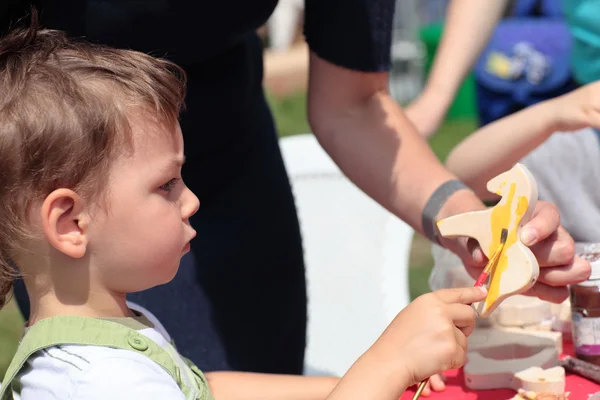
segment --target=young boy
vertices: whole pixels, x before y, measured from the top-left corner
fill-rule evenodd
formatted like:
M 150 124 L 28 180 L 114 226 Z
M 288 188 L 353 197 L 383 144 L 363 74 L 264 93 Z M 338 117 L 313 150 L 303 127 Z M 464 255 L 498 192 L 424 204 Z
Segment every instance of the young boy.
M 567 94 L 535 105 L 483 127 L 465 139 L 453 149 L 446 162 L 447 167 L 476 192 L 482 199 L 493 200 L 498 196 L 485 190 L 487 181 L 500 173 L 509 169 L 517 162 L 523 162 L 536 178 L 540 199 L 555 203 L 560 211 L 562 225 L 571 235 L 576 242 L 600 242 L 600 192 L 596 186 L 600 172 L 600 144 L 598 132 L 600 125 L 600 82 L 593 82 Z
M 37 29 L 35 13 L 31 28 L 15 30 L 0 40 L 0 231 L 0 306 L 4 305 L 17 271 L 23 276 L 31 302 L 31 314 L 22 341 L 2 383 L 0 399 L 11 398 L 13 390 L 24 400 L 69 399 L 326 399 L 398 399 L 406 388 L 439 372 L 461 366 L 465 360 L 466 338 L 474 327 L 474 312 L 468 304 L 485 299 L 485 290 L 474 288 L 441 291 L 420 297 L 398 315 L 381 337 L 352 367 L 342 379 L 221 372 L 202 374 L 191 362 L 180 355 L 159 323 L 151 323 L 152 316 L 127 306 L 126 294 L 170 282 L 195 233 L 188 220 L 198 210 L 199 201 L 180 179 L 184 153 L 178 116 L 185 94 L 185 74 L 175 64 L 135 52 L 71 41 L 58 31 Z

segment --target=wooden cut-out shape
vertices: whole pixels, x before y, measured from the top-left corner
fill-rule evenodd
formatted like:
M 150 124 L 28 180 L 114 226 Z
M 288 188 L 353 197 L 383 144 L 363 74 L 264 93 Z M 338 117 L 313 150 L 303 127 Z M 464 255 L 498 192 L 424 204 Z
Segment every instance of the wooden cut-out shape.
M 549 338 L 539 337 L 521 333 L 510 332 L 493 329 L 486 329 L 476 330 L 468 337 L 468 346 L 467 361 L 464 367 L 465 385 L 473 390 L 507 388 L 517 390 L 513 387 L 514 375 L 531 367 L 551 368 L 559 365 L 559 353 L 553 340 Z
M 504 300 L 497 308 L 494 314 L 494 321 L 498 324 L 504 326 L 516 326 L 520 327 L 529 325 L 540 324 L 544 322 L 548 322 L 548 330 L 550 329 L 553 316 L 551 303 L 541 300 L 536 297 L 520 295 L 514 295 Z
M 560 393 L 561 394 L 546 392 L 539 392 L 527 391 L 520 389 L 517 394 L 512 398 L 507 400 L 570 400 L 570 392 Z M 591 396 L 588 400 L 592 400 Z
M 506 327 L 497 325 L 493 329 L 501 331 L 531 336 L 535 338 L 542 338 L 545 340 L 552 340 L 556 349 L 558 354 L 562 354 L 563 350 L 563 334 L 560 332 L 539 330 L 527 329 L 522 328 L 518 327 Z
M 480 316 L 485 317 L 489 316 L 503 300 L 509 296 L 525 292 L 534 285 L 539 275 L 539 266 L 535 257 L 529 248 L 520 241 L 521 226 L 530 219 L 538 199 L 537 185 L 532 175 L 524 165 L 516 164 L 513 168 L 490 180 L 487 185 L 488 190 L 501 196 L 501 200 L 493 207 L 482 211 L 470 212 L 454 216 L 438 221 L 437 225 L 441 235 L 445 237 L 453 237 L 464 236 L 476 239 L 485 255 L 490 258 L 499 247 L 502 229 L 508 229 L 508 236 L 496 266 L 491 271 L 488 283 L 488 297 L 483 301 L 472 305 Z
M 512 384 L 514 390 L 522 389 L 526 391 L 541 392 L 560 394 L 564 393 L 565 389 L 565 369 L 560 366 L 544 369 L 538 367 L 531 367 L 515 374 Z

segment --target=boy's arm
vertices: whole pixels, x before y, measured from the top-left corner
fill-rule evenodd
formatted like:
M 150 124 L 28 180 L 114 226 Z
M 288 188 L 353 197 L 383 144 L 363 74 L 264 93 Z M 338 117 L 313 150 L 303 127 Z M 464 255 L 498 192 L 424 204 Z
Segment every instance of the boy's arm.
M 496 121 L 480 129 L 465 139 L 452 150 L 445 165 L 478 194 L 484 200 L 496 199 L 497 195 L 487 191 L 486 184 L 492 178 L 507 170 L 542 143 L 553 133 L 557 126 L 553 113 L 553 103 L 548 101 L 527 108 L 509 116 Z
M 213 372 L 205 374 L 215 400 L 325 400 L 338 382 L 338 378 L 330 377 L 313 377 L 254 373 L 236 372 Z

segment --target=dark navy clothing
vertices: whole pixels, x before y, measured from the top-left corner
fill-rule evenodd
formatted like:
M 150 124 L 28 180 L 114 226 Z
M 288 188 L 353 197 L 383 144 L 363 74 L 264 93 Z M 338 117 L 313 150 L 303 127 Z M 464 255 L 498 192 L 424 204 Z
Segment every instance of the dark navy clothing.
M 192 243 L 194 258 L 186 256 L 179 274 L 171 283 L 128 297 L 149 309 L 161 320 L 176 342 L 178 349 L 204 370 L 227 369 L 282 373 L 301 373 L 305 346 L 306 314 L 306 295 L 301 239 L 292 195 L 280 154 L 273 120 L 264 97 L 262 85 L 263 72 L 262 43 L 254 31 L 266 22 L 276 5 L 276 0 L 189 1 L 165 0 L 130 1 L 122 0 L 39 0 L 35 1 L 1 0 L 0 15 L 5 30 L 10 20 L 26 12 L 29 2 L 41 10 L 41 22 L 46 27 L 65 30 L 72 36 L 85 36 L 88 40 L 123 48 L 129 48 L 169 58 L 184 67 L 189 77 L 187 108 L 181 119 L 187 159 L 182 178 L 201 200 L 201 208 L 191 221 L 198 234 Z M 389 70 L 394 0 L 305 0 L 305 35 L 310 48 L 321 57 L 337 65 L 361 71 Z M 19 305 L 28 307 L 22 293 L 18 291 Z

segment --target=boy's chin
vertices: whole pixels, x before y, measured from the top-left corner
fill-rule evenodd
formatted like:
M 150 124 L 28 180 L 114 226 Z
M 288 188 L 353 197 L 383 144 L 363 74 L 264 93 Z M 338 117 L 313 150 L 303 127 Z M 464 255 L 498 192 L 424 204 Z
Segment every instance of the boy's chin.
M 134 288 L 133 290 L 129 290 L 128 293 L 133 293 L 140 292 L 146 290 L 152 289 L 152 288 L 166 284 L 172 281 L 176 275 L 178 271 L 180 264 L 179 260 L 170 268 L 164 268 L 160 270 L 160 274 L 154 274 L 154 279 L 150 282 L 146 279 L 140 279 L 140 283 L 143 280 L 145 284 L 144 286 Z M 143 277 L 147 279 L 147 276 Z

